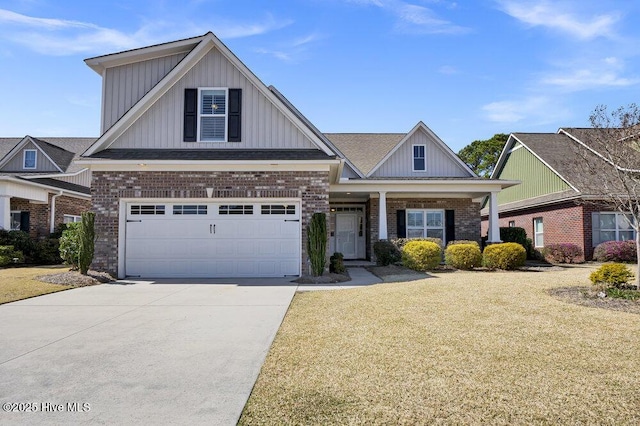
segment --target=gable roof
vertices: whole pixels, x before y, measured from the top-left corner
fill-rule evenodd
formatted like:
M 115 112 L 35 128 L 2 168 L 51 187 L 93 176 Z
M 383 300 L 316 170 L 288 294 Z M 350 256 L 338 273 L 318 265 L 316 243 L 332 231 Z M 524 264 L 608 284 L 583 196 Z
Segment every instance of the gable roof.
M 364 176 L 368 176 L 372 170 L 403 138 L 406 135 L 402 133 L 326 133 L 324 134 Z
M 86 150 L 90 145 L 96 141 L 96 138 L 68 137 L 56 137 L 36 138 L 28 135 L 23 138 L 0 138 L 0 167 L 13 158 L 27 143 L 32 143 L 51 161 L 59 168 L 60 173 L 74 173 L 84 168 L 75 164 L 73 160 L 79 158 L 79 154 Z
M 179 49 L 191 49 L 187 55 L 164 77 L 107 130 L 102 135 L 95 143 L 84 152 L 82 156 L 90 156 L 101 150 L 106 149 L 132 125 L 156 102 L 211 50 L 215 48 L 230 62 L 286 117 L 314 144 L 328 156 L 335 154 L 314 131 L 289 108 L 260 80 L 212 33 L 209 32 L 200 37 L 168 43 L 87 59 L 87 64 L 93 68 L 114 66 L 123 62 L 129 63 L 178 53 Z

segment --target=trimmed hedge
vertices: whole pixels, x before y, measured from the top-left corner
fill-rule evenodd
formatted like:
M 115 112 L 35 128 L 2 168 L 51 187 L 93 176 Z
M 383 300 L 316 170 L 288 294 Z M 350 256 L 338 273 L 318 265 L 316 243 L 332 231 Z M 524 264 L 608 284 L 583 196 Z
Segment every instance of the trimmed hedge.
M 619 263 L 610 263 L 602 266 L 598 269 L 590 274 L 590 279 L 593 284 L 601 286 L 605 288 L 615 288 L 619 289 L 624 287 L 626 285 L 634 278 L 634 274 L 628 269 L 626 265 Z
M 400 238 L 390 239 L 389 241 L 396 246 L 400 253 L 402 251 L 405 244 L 411 241 L 426 241 L 433 242 L 437 244 L 441 247 L 444 245 L 441 239 L 432 237 L 427 237 L 423 238 Z
M 527 257 L 529 259 L 536 259 L 538 256 L 534 247 L 531 239 L 527 237 L 525 229 L 520 227 L 500 227 L 500 239 L 504 242 L 513 242 L 521 244 L 525 248 Z
M 423 271 L 435 269 L 440 264 L 442 257 L 442 251 L 441 246 L 434 242 L 430 241 L 419 241 L 411 240 L 405 244 L 402 253 L 402 262 L 405 267 L 419 271 Z
M 527 253 L 524 247 L 520 244 L 512 242 L 507 243 L 493 244 L 485 247 L 483 254 L 483 265 L 490 269 L 494 269 L 513 270 L 524 265 L 527 257 Z
M 635 241 L 629 240 L 627 241 L 610 241 L 599 244 L 594 250 L 593 259 L 600 262 L 629 262 L 633 263 L 637 262 L 637 254 Z
M 376 260 L 376 264 L 379 266 L 385 266 L 389 265 L 394 264 L 400 261 L 402 257 L 401 252 L 395 244 L 388 240 L 379 240 L 374 243 L 373 248 Z
M 24 257 L 22 252 L 14 249 L 14 246 L 10 245 L 2 245 L 0 248 L 0 267 L 2 267 L 10 264 L 19 263 L 24 263 Z
M 452 242 L 447 247 L 445 251 L 445 263 L 457 269 L 470 270 L 481 265 L 482 263 L 482 254 L 477 242 L 470 243 L 456 242 Z
M 546 245 L 541 252 L 545 259 L 553 263 L 580 263 L 584 261 L 584 254 L 582 249 L 577 245 L 569 243 L 562 243 L 558 244 L 554 244 Z

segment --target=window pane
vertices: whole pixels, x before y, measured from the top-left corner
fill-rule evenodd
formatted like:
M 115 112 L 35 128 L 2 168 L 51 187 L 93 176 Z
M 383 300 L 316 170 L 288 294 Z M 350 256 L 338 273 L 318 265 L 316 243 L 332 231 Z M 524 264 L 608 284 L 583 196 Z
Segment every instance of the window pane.
M 224 115 L 226 112 L 226 105 L 225 90 L 203 90 L 201 93 L 201 114 L 214 115 Z
M 615 229 L 616 227 L 616 219 L 615 214 L 610 214 L 600 213 L 599 218 L 600 229 Z
M 443 226 L 442 213 L 443 212 L 427 212 L 427 226 L 430 227 L 441 227 Z
M 535 246 L 538 247 L 543 247 L 544 245 L 544 239 L 543 234 L 536 234 L 535 239 Z
M 417 145 L 413 147 L 414 153 L 414 157 L 417 158 L 424 158 L 425 156 L 425 147 L 423 146 Z
M 411 227 L 421 227 L 421 229 L 424 225 L 422 212 L 408 212 L 408 226 Z
M 631 225 L 628 220 L 633 220 L 627 214 L 627 218 L 625 218 L 625 215 L 620 214 L 618 215 L 617 216 L 617 221 L 618 229 L 623 230 L 627 230 L 632 229 Z
M 441 229 L 427 229 L 427 237 L 438 238 L 443 240 L 443 230 Z
M 419 229 L 408 229 L 407 232 L 407 237 L 410 238 L 421 238 L 425 235 L 423 235 L 423 230 Z
M 602 231 L 601 229 L 600 234 L 600 241 L 603 242 L 610 241 L 614 241 L 616 240 L 615 231 Z
M 619 240 L 621 241 L 634 240 L 634 232 L 632 231 L 620 231 L 619 234 Z
M 20 230 L 21 222 L 21 213 L 19 212 L 12 212 L 11 215 L 11 230 Z
M 226 121 L 224 117 L 217 117 L 212 116 L 208 117 L 201 117 L 201 131 L 200 140 L 205 141 L 225 141 L 225 121 Z
M 534 229 L 536 233 L 542 233 L 543 231 L 543 222 L 542 218 L 535 218 L 534 221 Z
M 414 170 L 425 170 L 425 162 L 424 158 L 415 158 L 414 161 Z
M 24 162 L 24 168 L 35 168 L 36 166 L 36 151 L 28 150 L 30 151 L 25 151 Z

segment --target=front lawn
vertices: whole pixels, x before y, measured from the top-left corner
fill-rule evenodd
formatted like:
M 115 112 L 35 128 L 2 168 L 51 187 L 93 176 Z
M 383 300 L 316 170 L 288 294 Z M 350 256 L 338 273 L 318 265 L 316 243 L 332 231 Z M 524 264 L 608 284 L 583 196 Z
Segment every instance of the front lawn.
M 349 290 L 298 293 L 295 297 L 270 351 L 255 387 L 240 420 L 240 424 L 511 424 L 639 424 L 640 354 L 640 315 L 572 304 L 553 297 L 548 292 L 549 288 L 587 285 L 592 266 L 575 266 L 560 271 L 544 272 L 454 272 L 432 273 L 433 277 L 408 283 L 394 283 Z
M 0 269 L 0 304 L 6 303 L 27 298 L 64 290 L 70 288 L 68 285 L 50 284 L 36 280 L 35 277 L 44 275 L 55 274 L 68 270 L 68 267 L 54 266 L 45 266 L 43 267 L 28 267 Z

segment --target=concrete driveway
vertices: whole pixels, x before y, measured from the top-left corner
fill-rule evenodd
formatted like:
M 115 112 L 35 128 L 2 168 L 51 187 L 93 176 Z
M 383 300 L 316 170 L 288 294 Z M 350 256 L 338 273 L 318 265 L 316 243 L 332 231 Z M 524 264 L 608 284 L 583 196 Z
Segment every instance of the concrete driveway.
M 134 282 L 127 284 L 106 284 L 66 291 L 0 306 L 0 403 L 4 404 L 0 417 L 0 424 L 60 424 L 83 423 L 106 424 L 199 424 L 231 425 L 236 423 L 255 381 L 268 350 L 296 290 L 296 286 L 283 279 L 209 280 Z M 37 412 L 5 412 L 8 410 Z

